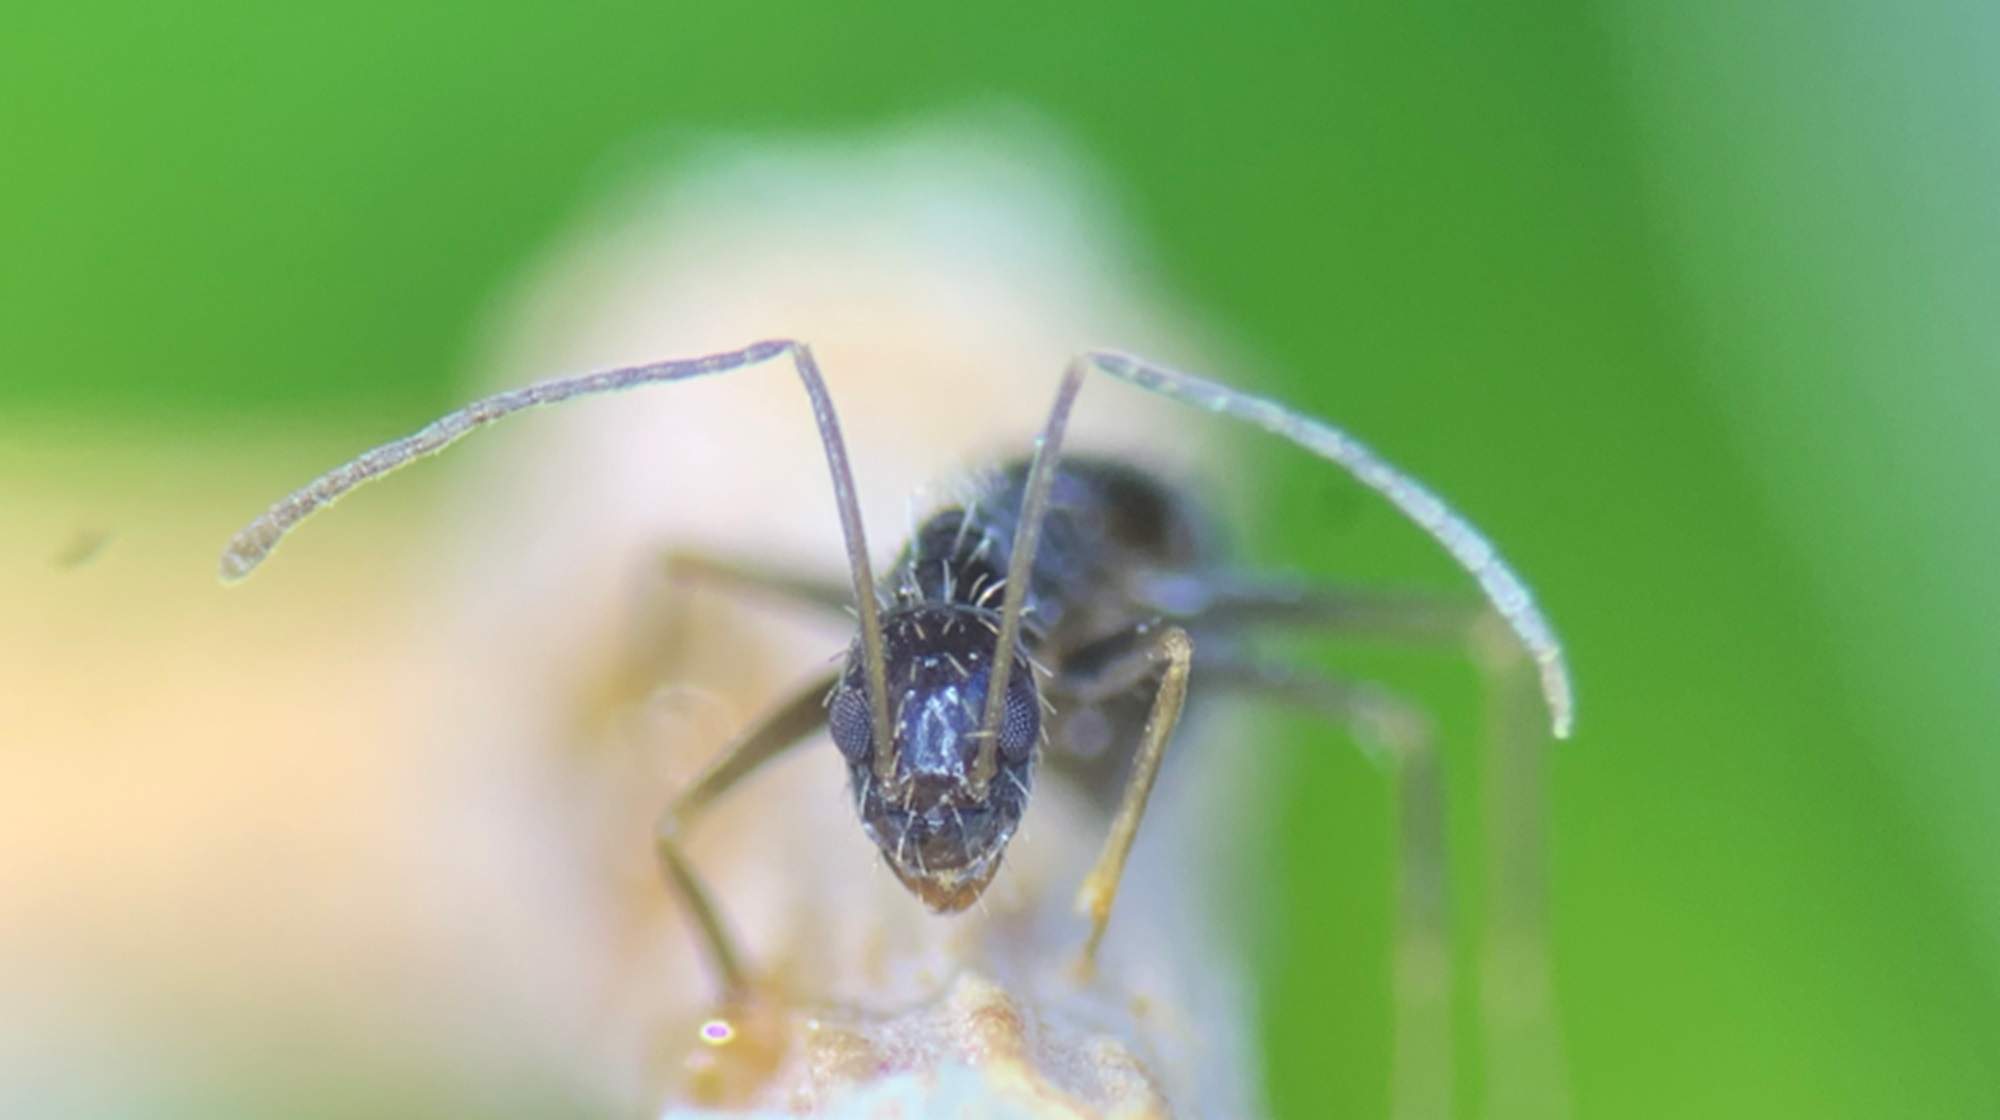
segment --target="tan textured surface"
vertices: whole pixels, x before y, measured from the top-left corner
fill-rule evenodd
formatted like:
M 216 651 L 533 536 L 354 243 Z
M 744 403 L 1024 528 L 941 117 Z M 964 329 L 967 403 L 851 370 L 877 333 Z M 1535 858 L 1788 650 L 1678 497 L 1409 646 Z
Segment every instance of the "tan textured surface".
M 998 1114 L 1057 1118 L 1122 1117 L 1138 1120 L 1169 1115 L 1162 1091 L 1142 1059 L 1114 1035 L 1079 1028 L 1044 1009 L 1020 1004 L 1005 988 L 978 974 L 960 975 L 936 1001 L 893 1014 L 865 1016 L 748 1006 L 729 1018 L 702 1024 L 705 1032 L 727 1023 L 729 1039 L 696 1047 L 686 1060 L 687 1097 L 699 1109 L 750 1109 L 851 1117 L 897 1115 L 907 1104 L 941 1112 L 975 1099 Z

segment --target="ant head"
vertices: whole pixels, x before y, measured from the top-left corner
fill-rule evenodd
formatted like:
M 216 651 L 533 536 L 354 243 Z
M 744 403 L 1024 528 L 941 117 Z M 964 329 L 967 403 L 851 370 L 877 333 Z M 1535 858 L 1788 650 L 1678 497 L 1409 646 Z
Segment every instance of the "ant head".
M 979 788 L 973 776 L 997 635 L 989 613 L 958 605 L 919 604 L 882 616 L 893 754 L 890 781 L 879 780 L 882 744 L 875 744 L 860 641 L 849 652 L 844 673 L 830 700 L 829 723 L 832 737 L 847 762 L 861 824 L 902 882 L 935 911 L 956 911 L 971 905 L 992 878 L 1026 805 L 1041 728 L 1040 698 L 1031 666 L 1018 653 L 1009 672 L 992 779 Z

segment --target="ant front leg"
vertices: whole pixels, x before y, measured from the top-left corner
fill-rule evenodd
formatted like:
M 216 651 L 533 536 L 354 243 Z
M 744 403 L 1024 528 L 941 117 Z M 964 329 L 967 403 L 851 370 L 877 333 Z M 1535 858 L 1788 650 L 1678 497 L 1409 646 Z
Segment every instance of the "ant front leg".
M 825 724 L 824 699 L 836 680 L 830 674 L 811 681 L 765 715 L 763 719 L 732 742 L 663 812 L 655 829 L 655 846 L 669 885 L 689 910 L 728 1000 L 742 997 L 748 990 L 747 978 L 733 939 L 728 933 L 711 894 L 694 872 L 681 846 L 683 831 L 709 805 L 766 762 L 810 737 Z
M 1186 631 L 1174 625 L 1158 630 L 1144 626 L 1112 640 L 1130 642 L 1130 649 L 1109 662 L 1079 690 L 1081 699 L 1101 698 L 1123 692 L 1158 674 L 1159 680 L 1130 773 L 1100 855 L 1083 880 L 1076 898 L 1076 910 L 1090 919 L 1091 928 L 1076 965 L 1077 976 L 1087 979 L 1094 974 L 1097 951 L 1106 929 L 1119 883 L 1166 749 L 1183 709 L 1193 655 L 1193 642 Z

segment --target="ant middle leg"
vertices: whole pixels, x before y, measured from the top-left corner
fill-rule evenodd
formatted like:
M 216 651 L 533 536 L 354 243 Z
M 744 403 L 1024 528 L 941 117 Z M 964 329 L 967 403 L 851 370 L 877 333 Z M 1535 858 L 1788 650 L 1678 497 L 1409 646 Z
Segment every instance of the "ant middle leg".
M 712 895 L 694 871 L 682 848 L 682 833 L 702 811 L 763 764 L 807 739 L 825 724 L 824 698 L 835 682 L 833 674 L 816 677 L 766 713 L 763 718 L 728 745 L 664 810 L 655 828 L 655 847 L 669 886 L 686 905 L 727 998 L 739 998 L 748 991 L 748 979 L 733 937 L 728 933 Z
M 1225 571 L 1193 573 L 1152 573 L 1135 578 L 1134 595 L 1167 618 L 1219 627 L 1270 626 L 1419 644 L 1469 647 L 1481 633 L 1484 621 L 1494 617 L 1476 601 L 1423 591 L 1399 591 L 1356 587 L 1314 580 Z

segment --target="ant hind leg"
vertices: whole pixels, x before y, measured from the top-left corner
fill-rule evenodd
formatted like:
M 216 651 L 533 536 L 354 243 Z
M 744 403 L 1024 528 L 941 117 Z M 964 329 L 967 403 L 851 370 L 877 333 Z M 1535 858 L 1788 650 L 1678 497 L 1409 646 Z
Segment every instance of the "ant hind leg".
M 1395 1116 L 1439 1116 L 1451 1114 L 1455 1046 L 1452 1028 L 1452 941 L 1446 803 L 1440 763 L 1430 720 L 1422 711 L 1384 688 L 1327 673 L 1231 658 L 1201 664 L 1205 685 L 1311 712 L 1346 728 L 1370 759 L 1388 775 L 1394 786 L 1398 824 L 1392 994 L 1394 1010 L 1391 1100 Z
M 843 582 L 825 579 L 817 574 L 737 556 L 727 556 L 699 549 L 678 547 L 661 551 L 650 562 L 649 575 L 634 611 L 639 621 L 634 686 L 649 691 L 654 681 L 678 679 L 688 674 L 714 637 L 734 637 L 730 634 L 710 636 L 702 625 L 710 617 L 700 610 L 698 597 L 712 590 L 724 594 L 730 604 L 752 604 L 804 618 L 815 617 L 853 624 L 852 589 Z
M 847 583 L 830 581 L 805 573 L 741 557 L 724 556 L 697 549 L 673 548 L 661 555 L 659 565 L 670 590 L 695 585 L 706 585 L 822 613 L 845 616 L 852 608 L 852 587 Z
M 1482 874 L 1487 884 L 1478 1007 L 1486 1074 L 1486 1102 L 1493 1116 L 1561 1119 L 1571 1114 L 1565 1054 L 1556 1007 L 1551 958 L 1547 789 L 1550 754 L 1537 719 L 1527 662 L 1491 619 L 1484 632 L 1475 637 L 1473 653 L 1486 687 L 1481 814 L 1484 855 Z

